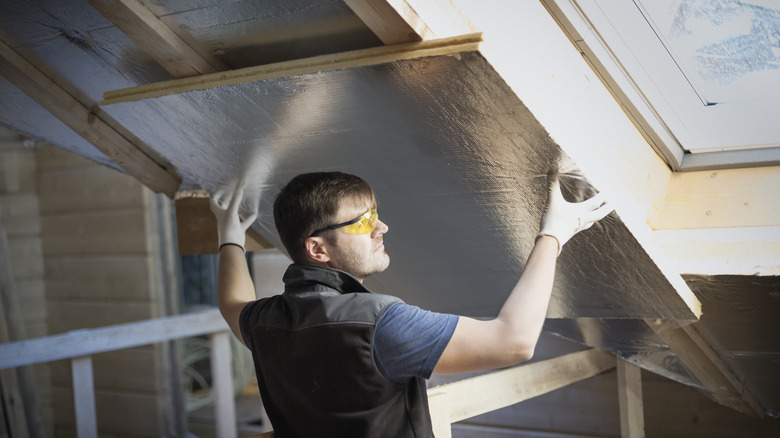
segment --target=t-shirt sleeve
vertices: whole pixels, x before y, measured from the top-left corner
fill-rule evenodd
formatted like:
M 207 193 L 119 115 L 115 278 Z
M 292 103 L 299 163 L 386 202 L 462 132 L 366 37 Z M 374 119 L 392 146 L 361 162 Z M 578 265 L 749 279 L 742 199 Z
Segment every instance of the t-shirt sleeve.
M 412 377 L 430 378 L 437 363 L 452 336 L 458 321 L 458 316 L 427 311 L 404 303 L 395 303 L 388 308 L 377 323 L 374 339 L 374 359 L 380 372 L 390 381 L 400 383 Z
M 250 323 L 251 319 L 252 311 L 256 306 L 259 301 L 253 301 L 244 306 L 240 314 L 239 319 L 239 327 L 245 346 L 251 350 L 253 349 L 253 343 L 250 328 Z

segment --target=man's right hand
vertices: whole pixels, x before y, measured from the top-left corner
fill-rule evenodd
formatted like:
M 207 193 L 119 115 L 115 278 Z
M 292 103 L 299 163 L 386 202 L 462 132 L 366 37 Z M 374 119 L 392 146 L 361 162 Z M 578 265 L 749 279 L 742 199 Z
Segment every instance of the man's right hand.
M 249 216 L 242 220 L 239 215 L 238 211 L 243 197 L 244 186 L 243 182 L 239 182 L 236 186 L 232 193 L 227 192 L 227 187 L 221 187 L 214 191 L 210 200 L 211 209 L 217 220 L 219 233 L 219 248 L 225 245 L 230 244 L 238 246 L 243 250 L 245 247 L 245 235 L 247 230 L 255 220 L 257 216 L 257 211 L 255 211 Z

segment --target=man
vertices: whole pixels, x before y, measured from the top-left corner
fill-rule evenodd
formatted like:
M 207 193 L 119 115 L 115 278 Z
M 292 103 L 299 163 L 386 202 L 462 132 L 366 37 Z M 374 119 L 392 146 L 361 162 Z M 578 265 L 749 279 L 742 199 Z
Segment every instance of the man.
M 256 301 L 244 254 L 245 231 L 255 219 L 254 214 L 242 221 L 237 212 L 243 194 L 240 185 L 233 194 L 218 192 L 212 197 L 212 209 L 218 220 L 220 235 L 220 260 L 218 286 L 218 306 L 234 334 L 252 351 L 263 401 L 277 437 L 432 437 L 425 382 L 432 373 L 461 373 L 505 367 L 531 358 L 542 327 L 553 284 L 556 259 L 567 239 L 604 217 L 610 210 L 598 195 L 583 203 L 569 203 L 562 198 L 557 178 L 551 182 L 548 203 L 537 240 L 519 280 L 495 320 L 481 320 L 424 311 L 393 297 L 371 293 L 361 284 L 366 277 L 386 270 L 390 261 L 382 240 L 389 227 L 378 218 L 374 193 L 366 182 L 355 176 L 337 172 L 300 174 L 284 187 L 274 202 L 274 218 L 279 235 L 293 262 L 284 275 L 285 292 L 281 295 Z

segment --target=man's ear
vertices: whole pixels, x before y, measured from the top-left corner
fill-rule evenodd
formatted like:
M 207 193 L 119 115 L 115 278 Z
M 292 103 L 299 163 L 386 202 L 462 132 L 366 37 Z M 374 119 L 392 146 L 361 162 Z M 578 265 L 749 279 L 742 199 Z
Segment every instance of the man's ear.
M 307 258 L 314 262 L 321 263 L 327 263 L 330 259 L 328 251 L 328 245 L 322 237 L 317 236 L 307 238 L 305 242 L 305 247 Z

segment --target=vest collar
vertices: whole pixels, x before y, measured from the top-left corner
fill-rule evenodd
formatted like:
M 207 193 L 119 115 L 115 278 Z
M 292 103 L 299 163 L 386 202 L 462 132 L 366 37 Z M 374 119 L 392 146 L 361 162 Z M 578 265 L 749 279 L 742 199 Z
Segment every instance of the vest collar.
M 285 293 L 305 292 L 314 291 L 331 291 L 335 290 L 341 293 L 366 292 L 370 292 L 356 278 L 345 272 L 331 268 L 309 264 L 294 263 L 289 266 L 282 279 L 285 285 Z

